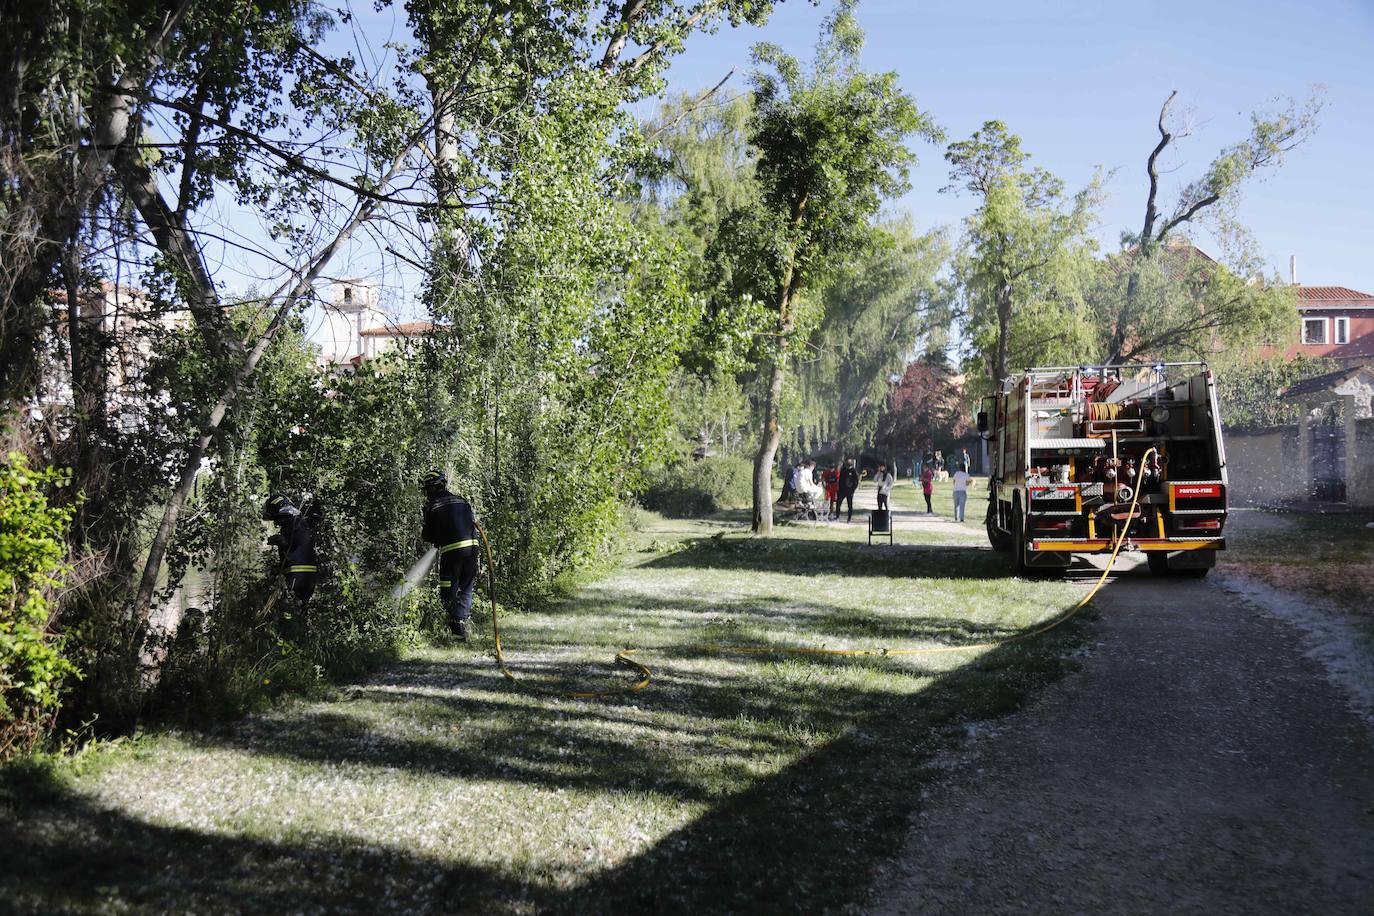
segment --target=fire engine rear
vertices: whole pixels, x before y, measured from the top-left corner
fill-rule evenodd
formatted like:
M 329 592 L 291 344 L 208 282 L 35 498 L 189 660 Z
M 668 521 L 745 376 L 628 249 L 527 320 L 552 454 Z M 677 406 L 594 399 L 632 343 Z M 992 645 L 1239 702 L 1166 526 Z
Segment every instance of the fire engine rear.
M 1122 551 L 1144 551 L 1152 572 L 1204 576 L 1216 563 L 1216 552 L 1225 548 L 1223 533 L 1227 512 L 1226 463 L 1213 373 L 1202 363 L 1161 363 L 1150 365 L 1033 368 L 1008 378 L 978 413 L 978 428 L 989 445 L 991 460 L 987 532 L 994 549 L 1011 552 L 1016 573 L 1064 569 L 1075 555 L 1110 552 L 1118 536 L 1123 537 Z

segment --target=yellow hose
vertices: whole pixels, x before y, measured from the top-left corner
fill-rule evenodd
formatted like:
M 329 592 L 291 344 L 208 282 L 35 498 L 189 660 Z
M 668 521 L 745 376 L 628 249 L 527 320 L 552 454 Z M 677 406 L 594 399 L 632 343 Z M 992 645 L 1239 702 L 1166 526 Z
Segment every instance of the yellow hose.
M 885 657 L 932 654 L 992 649 L 1039 636 L 1068 622 L 1091 601 L 1107 579 L 1126 537 L 1128 527 L 1138 505 L 1139 493 L 1138 488 L 1133 494 L 1127 518 L 1116 537 L 1107 563 L 1093 587 L 1067 612 L 1049 622 L 997 641 L 952 646 L 852 649 L 704 644 L 692 644 L 681 648 L 701 653 L 750 655 L 791 655 L 865 657 Z M 511 682 L 543 694 L 567 698 L 584 699 L 641 691 L 651 683 L 652 673 L 648 667 L 630 656 L 639 650 L 627 647 L 616 654 L 613 662 L 635 670 L 640 677 L 634 684 L 593 691 L 559 691 L 532 685 L 517 676 L 505 663 L 495 598 L 492 551 L 484 530 L 479 523 L 477 527 L 486 551 L 489 598 L 492 610 L 492 627 L 496 663 L 502 674 Z M 1146 461 L 1156 449 L 1150 447 L 1141 460 Z

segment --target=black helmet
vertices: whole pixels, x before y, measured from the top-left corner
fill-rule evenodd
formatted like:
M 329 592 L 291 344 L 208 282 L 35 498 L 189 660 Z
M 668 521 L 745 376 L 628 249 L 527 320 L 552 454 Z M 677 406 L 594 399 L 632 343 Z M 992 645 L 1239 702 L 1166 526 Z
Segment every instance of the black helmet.
M 437 469 L 432 469 L 425 474 L 421 479 L 421 486 L 427 492 L 447 487 L 447 479 L 445 474 L 441 471 Z
M 295 508 L 290 499 L 283 494 L 275 494 L 268 498 L 262 512 L 262 517 L 267 520 L 274 520 L 285 514 L 294 513 Z

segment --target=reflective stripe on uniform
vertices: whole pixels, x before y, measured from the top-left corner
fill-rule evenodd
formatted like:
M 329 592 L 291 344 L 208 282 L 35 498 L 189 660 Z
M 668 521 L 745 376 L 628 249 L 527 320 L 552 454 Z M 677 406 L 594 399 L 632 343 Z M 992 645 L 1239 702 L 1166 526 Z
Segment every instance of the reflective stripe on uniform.
M 477 542 L 476 539 L 467 539 L 454 542 L 443 546 L 439 548 L 439 553 L 442 554 L 459 549 L 476 546 Z
M 451 580 L 439 580 L 439 588 L 448 588 L 452 586 Z
M 287 574 L 294 573 L 313 573 L 318 571 L 318 566 L 311 564 L 306 564 L 302 565 L 295 565 L 289 566 L 286 570 Z

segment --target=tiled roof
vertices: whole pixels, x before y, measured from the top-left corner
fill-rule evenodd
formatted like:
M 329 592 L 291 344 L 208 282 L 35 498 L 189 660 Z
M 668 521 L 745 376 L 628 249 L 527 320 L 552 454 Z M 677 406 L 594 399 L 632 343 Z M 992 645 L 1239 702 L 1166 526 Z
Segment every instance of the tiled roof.
M 1298 382 L 1281 392 L 1281 398 L 1290 398 L 1334 389 L 1344 382 L 1359 375 L 1374 373 L 1369 366 L 1356 366 L 1341 369 Z
M 368 337 L 409 337 L 422 336 L 430 332 L 434 327 L 433 323 L 428 321 L 414 321 L 395 325 L 389 325 L 381 327 L 369 328 L 361 331 L 361 336 Z
M 1341 286 L 1312 286 L 1298 284 L 1296 288 L 1298 299 L 1303 303 L 1363 301 L 1374 303 L 1374 297 L 1369 294 Z

